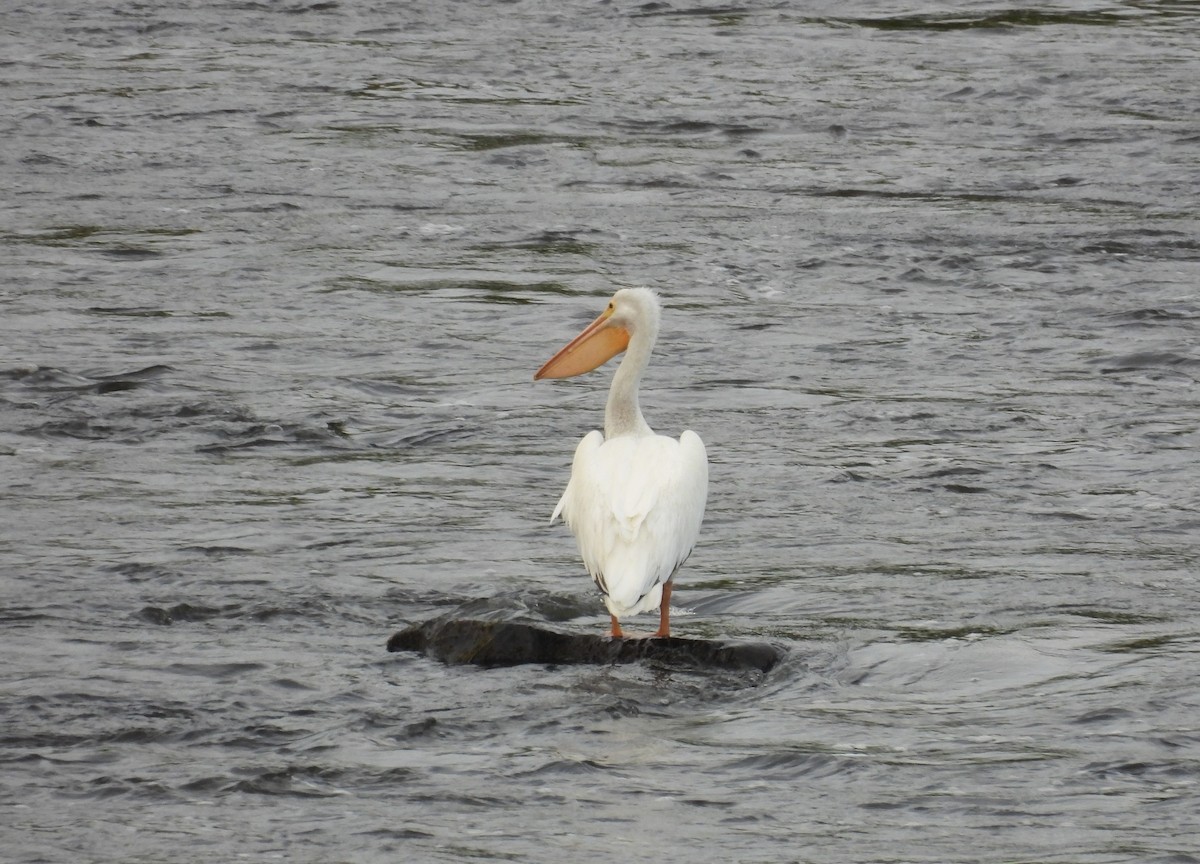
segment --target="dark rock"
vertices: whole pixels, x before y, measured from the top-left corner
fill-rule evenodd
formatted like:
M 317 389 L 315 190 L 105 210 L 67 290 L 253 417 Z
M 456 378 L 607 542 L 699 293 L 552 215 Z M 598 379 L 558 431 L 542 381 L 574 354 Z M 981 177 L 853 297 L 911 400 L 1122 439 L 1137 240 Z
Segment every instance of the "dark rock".
M 168 612 L 160 607 L 148 606 L 140 610 L 136 615 L 146 621 L 157 625 L 166 626 L 172 624 L 173 620 Z
M 507 620 L 480 620 L 447 616 L 433 619 L 395 633 L 387 643 L 388 652 L 415 651 L 449 664 L 471 664 L 488 667 L 528 664 L 611 664 L 643 661 L 696 670 L 710 669 L 767 672 L 783 659 L 787 652 L 779 646 L 766 643 L 721 642 L 709 640 L 672 637 L 614 639 L 608 636 L 560 632 L 534 622 Z

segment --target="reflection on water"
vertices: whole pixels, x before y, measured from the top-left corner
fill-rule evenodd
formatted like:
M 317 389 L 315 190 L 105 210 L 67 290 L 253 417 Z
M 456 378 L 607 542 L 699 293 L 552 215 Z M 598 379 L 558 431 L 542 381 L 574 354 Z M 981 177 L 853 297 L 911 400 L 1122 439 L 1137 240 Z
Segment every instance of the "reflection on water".
M 11 13 L 6 153 L 13 189 L 0 238 L 8 255 L 0 386 L 5 652 L 6 839 L 15 860 L 144 860 L 282 856 L 298 860 L 530 860 L 645 856 L 671 861 L 963 860 L 1189 860 L 1195 852 L 1200 700 L 1196 677 L 1198 274 L 1194 18 L 1178 3 L 1077 8 L 603 5 L 360 6 L 81 7 L 50 3 Z M 516 597 L 533 616 L 584 632 L 607 622 L 564 528 L 547 526 L 578 438 L 602 421 L 605 375 L 535 387 L 531 373 L 616 285 L 651 284 L 666 301 L 663 335 L 642 396 L 648 420 L 664 434 L 696 428 L 712 459 L 706 528 L 675 596 L 680 634 L 781 640 L 790 657 L 760 683 L 651 666 L 465 669 L 383 651 L 391 632 L 469 601 Z

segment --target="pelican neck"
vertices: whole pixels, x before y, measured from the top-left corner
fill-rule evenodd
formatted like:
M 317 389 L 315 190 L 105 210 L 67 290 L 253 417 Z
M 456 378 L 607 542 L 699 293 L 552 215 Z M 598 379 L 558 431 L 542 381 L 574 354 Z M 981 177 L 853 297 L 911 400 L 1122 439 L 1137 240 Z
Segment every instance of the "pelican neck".
M 638 329 L 632 333 L 629 345 L 612 381 L 605 411 L 605 439 L 626 435 L 654 435 L 653 431 L 646 422 L 641 412 L 638 395 L 642 374 L 648 364 L 656 334 L 651 330 Z

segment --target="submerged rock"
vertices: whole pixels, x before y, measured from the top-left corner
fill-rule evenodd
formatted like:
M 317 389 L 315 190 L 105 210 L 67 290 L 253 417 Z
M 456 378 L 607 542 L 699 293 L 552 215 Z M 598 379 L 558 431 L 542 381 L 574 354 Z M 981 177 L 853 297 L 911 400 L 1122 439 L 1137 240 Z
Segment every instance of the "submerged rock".
M 137 613 L 137 617 L 154 624 L 166 626 L 179 622 L 192 621 L 203 621 L 223 614 L 222 610 L 210 607 L 196 606 L 186 603 L 180 603 L 168 608 L 149 606 L 145 607 Z
M 614 639 L 608 636 L 570 633 L 550 629 L 536 622 L 507 620 L 481 620 L 448 616 L 433 619 L 395 633 L 387 643 L 388 652 L 415 651 L 449 664 L 471 664 L 488 667 L 527 664 L 607 664 L 646 661 L 684 668 L 767 672 L 787 655 L 783 648 L 768 643 L 728 642 L 675 637 Z

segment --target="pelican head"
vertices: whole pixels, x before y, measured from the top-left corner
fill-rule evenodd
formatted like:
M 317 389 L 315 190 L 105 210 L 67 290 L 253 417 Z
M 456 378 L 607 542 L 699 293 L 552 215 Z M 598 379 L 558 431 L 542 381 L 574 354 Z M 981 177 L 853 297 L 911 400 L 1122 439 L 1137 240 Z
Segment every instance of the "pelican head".
M 535 374 L 534 379 L 572 377 L 594 370 L 629 347 L 631 340 L 636 339 L 650 347 L 656 338 L 659 326 L 660 308 L 657 296 L 649 288 L 627 288 L 616 291 L 603 312 L 577 336 L 557 353 Z

